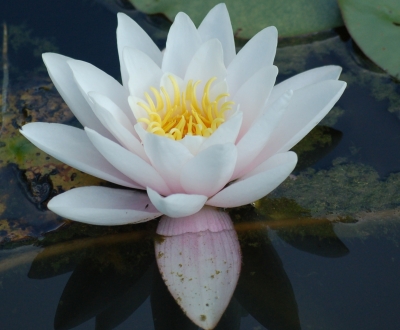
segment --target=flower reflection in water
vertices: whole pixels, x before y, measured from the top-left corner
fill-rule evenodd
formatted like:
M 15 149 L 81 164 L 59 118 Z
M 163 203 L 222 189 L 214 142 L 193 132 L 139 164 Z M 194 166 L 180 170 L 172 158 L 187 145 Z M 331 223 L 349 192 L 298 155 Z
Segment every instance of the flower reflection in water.
M 198 328 L 184 314 L 168 291 L 155 264 L 156 261 L 165 272 L 169 261 L 179 263 L 181 258 L 186 261 L 186 266 L 192 266 L 193 280 L 203 273 L 197 273 L 202 266 L 207 268 L 213 261 L 199 262 L 197 258 L 200 254 L 190 255 L 191 248 L 186 250 L 181 256 L 178 251 L 182 248 L 182 242 L 197 245 L 205 241 L 204 236 L 216 234 L 222 242 L 217 242 L 215 238 L 210 244 L 225 248 L 225 252 L 238 250 L 235 231 L 227 229 L 221 232 L 204 231 L 198 234 L 188 233 L 173 237 L 160 238 L 156 236 L 156 255 L 153 248 L 153 231 L 124 233 L 103 237 L 82 239 L 46 247 L 36 258 L 32 264 L 29 274 L 29 278 L 44 279 L 73 271 L 61 295 L 54 322 L 56 329 L 70 329 L 96 317 L 96 329 L 113 329 L 123 322 L 150 297 L 154 328 L 158 330 L 173 330 L 178 329 L 189 330 Z M 286 242 L 312 254 L 328 257 L 343 257 L 349 252 L 332 230 L 333 224 L 327 220 L 316 220 L 311 218 L 297 219 L 298 227 L 290 225 L 290 219 L 277 220 L 267 220 L 251 207 L 246 207 L 231 213 L 238 221 L 237 228 L 244 260 L 237 288 L 225 312 L 215 329 L 234 330 L 240 328 L 242 316 L 250 314 L 262 325 L 268 329 L 301 329 L 296 300 L 290 280 L 285 271 L 279 256 L 268 236 L 269 228 L 274 228 Z M 169 253 L 169 258 L 159 257 L 163 250 Z M 188 297 L 193 304 L 198 301 L 193 291 L 194 297 Z M 317 243 L 314 237 L 317 230 L 321 239 Z M 161 225 L 167 227 L 170 219 L 164 219 Z M 214 248 L 209 246 L 202 247 L 212 252 Z M 176 283 L 180 283 L 180 276 L 176 274 Z M 224 263 L 217 259 L 223 271 Z M 178 290 L 183 291 L 184 286 L 178 286 Z M 228 259 L 235 260 L 235 256 L 231 255 Z M 285 231 L 290 231 L 291 235 L 285 235 Z M 297 237 L 303 237 L 301 244 Z M 321 235 L 321 226 L 325 235 Z
M 157 231 L 166 240 L 156 245 L 158 263 L 164 280 L 175 299 L 192 321 L 206 329 L 215 327 L 235 289 L 240 269 L 240 252 L 231 220 L 212 207 L 236 207 L 256 201 L 276 188 L 293 170 L 297 161 L 296 153 L 290 151 L 328 112 L 343 93 L 346 83 L 337 80 L 341 69 L 332 65 L 305 72 L 274 86 L 278 70 L 273 64 L 277 42 L 277 31 L 273 26 L 260 31 L 236 54 L 232 28 L 227 8 L 222 3 L 212 9 L 197 29 L 184 12 L 177 15 L 168 35 L 165 52 L 161 52 L 147 34 L 132 20 L 122 13 L 118 17 L 117 41 L 121 67 L 122 85 L 91 64 L 56 54 L 43 54 L 49 74 L 58 90 L 85 130 L 59 124 L 31 123 L 24 126 L 20 132 L 37 146 L 49 154 L 82 171 L 123 186 L 137 190 L 115 189 L 100 187 L 79 187 L 54 197 L 48 204 L 49 209 L 69 219 L 99 225 L 117 225 L 143 222 L 165 215 Z

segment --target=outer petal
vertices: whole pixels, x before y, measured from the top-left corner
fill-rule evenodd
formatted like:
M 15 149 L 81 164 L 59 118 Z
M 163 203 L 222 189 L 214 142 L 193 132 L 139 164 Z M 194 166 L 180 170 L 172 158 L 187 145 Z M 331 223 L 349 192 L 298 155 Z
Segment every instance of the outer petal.
M 100 120 L 122 146 L 149 162 L 148 158 L 142 145 L 136 137 L 136 131 L 124 114 L 110 99 L 100 94 L 90 91 L 89 96 L 94 105 L 93 110 Z
M 148 187 L 147 190 L 148 195 L 151 201 L 158 210 L 162 213 L 172 218 L 177 218 L 189 216 L 198 212 L 204 205 L 207 200 L 207 196 L 200 195 L 178 194 L 172 194 L 167 197 L 163 197 L 155 191 Z
M 106 136 L 110 135 L 94 114 L 89 104 L 80 91 L 75 81 L 72 71 L 67 63 L 71 58 L 62 55 L 51 53 L 44 53 L 42 56 L 50 77 L 58 91 L 68 106 L 82 125 L 93 129 Z
M 320 67 L 303 72 L 292 77 L 280 83 L 274 87 L 268 100 L 268 105 L 269 105 L 276 101 L 282 95 L 289 90 L 295 90 L 321 82 L 325 80 L 336 80 L 339 78 L 342 68 L 338 66 L 329 65 L 331 66 L 326 66 Z
M 173 192 L 183 192 L 181 185 L 179 180 L 182 168 L 193 156 L 187 148 L 181 144 L 171 139 L 153 134 L 146 134 L 144 142 L 144 148 L 153 166 L 163 178 Z
M 275 27 L 268 27 L 257 34 L 243 47 L 228 67 L 228 75 L 227 79 L 229 87 L 229 91 L 233 96 L 241 85 L 263 67 L 271 66 L 275 57 L 277 42 L 277 31 Z
M 234 102 L 240 105 L 240 108 L 243 113 L 243 123 L 239 134 L 239 138 L 245 134 L 253 122 L 260 114 L 264 104 L 268 97 L 275 83 L 275 80 L 278 73 L 277 67 L 273 66 L 269 66 L 261 69 L 256 73 L 241 86 L 233 98 Z
M 146 193 L 132 190 L 115 189 L 103 187 L 83 187 L 70 190 L 55 197 L 48 202 L 48 208 L 52 211 L 66 218 L 73 220 L 96 225 L 118 225 L 148 221 L 161 215 L 151 203 Z
M 285 94 L 272 105 L 268 110 L 264 112 L 260 118 L 256 120 L 240 141 L 236 145 L 238 152 L 238 157 L 232 179 L 235 179 L 244 174 L 243 172 L 253 161 L 260 153 L 263 149 L 272 133 L 280 121 L 294 92 L 290 91 Z
M 206 16 L 198 28 L 199 35 L 201 36 L 203 42 L 207 41 L 211 39 L 216 38 L 221 42 L 223 49 L 225 66 L 228 66 L 235 56 L 236 54 L 235 46 L 231 22 L 228 11 L 225 4 L 222 3 L 215 6 Z
M 217 77 L 216 83 L 223 81 L 226 77 L 227 72 L 223 60 L 223 52 L 221 42 L 217 39 L 211 39 L 201 45 L 191 60 L 186 71 L 185 78 L 185 82 L 192 80 L 196 81 L 199 80 L 201 81 L 196 90 L 198 99 L 200 101 L 203 94 L 204 87 L 210 78 Z
M 92 65 L 83 61 L 73 60 L 69 60 L 68 63 L 73 73 L 76 82 L 85 98 L 91 106 L 91 103 L 88 97 L 88 93 L 94 91 L 106 96 L 110 98 L 125 114 L 134 125 L 135 119 L 130 109 L 128 102 L 128 98 L 129 94 L 127 90 L 122 87 L 116 80 L 104 72 Z
M 115 168 L 100 154 L 87 137 L 84 131 L 80 129 L 66 125 L 51 123 L 30 123 L 23 126 L 20 132 L 30 141 L 36 146 L 48 154 L 73 167 L 86 173 L 123 186 L 134 188 L 142 189 L 144 188 L 121 173 Z
M 174 21 L 170 29 L 167 40 L 162 65 L 162 70 L 165 72 L 170 72 L 182 78 L 184 77 L 186 69 L 195 53 L 201 44 L 201 39 L 195 26 L 189 17 L 180 11 L 176 16 Z
M 303 138 L 310 130 L 316 126 L 331 109 L 341 96 L 347 84 L 341 81 L 328 80 L 320 83 L 296 90 L 284 114 L 280 123 L 274 131 L 264 149 L 257 159 L 257 164 L 259 164 L 275 153 L 288 151 Z
M 149 186 L 163 194 L 169 194 L 170 191 L 165 182 L 155 169 L 140 157 L 124 148 L 118 144 L 102 136 L 91 129 L 85 128 L 86 133 L 93 144 L 106 159 L 116 168 L 127 176 L 138 182 L 140 185 Z
M 186 163 L 181 172 L 180 182 L 185 191 L 190 194 L 196 194 L 210 196 L 214 195 L 226 185 L 231 177 L 234 169 L 237 157 L 237 151 L 235 145 L 230 143 L 225 144 L 216 144 L 202 151 L 191 160 Z
M 162 74 L 161 68 L 145 53 L 137 49 L 129 48 L 125 48 L 123 54 L 123 58 L 126 69 L 129 77 L 128 84 L 130 95 L 134 95 L 143 98 L 145 92 L 150 92 L 150 87 L 158 87 Z
M 207 201 L 207 205 L 222 207 L 235 207 L 251 203 L 263 197 L 273 190 L 288 177 L 293 170 L 297 162 L 297 155 L 293 152 L 289 152 L 275 155 L 262 164 L 256 169 L 224 189 Z
M 118 15 L 117 42 L 120 63 L 121 67 L 121 73 L 123 84 L 126 88 L 128 85 L 128 74 L 125 66 L 125 62 L 123 58 L 123 52 L 125 47 L 128 47 L 137 49 L 148 55 L 154 62 L 160 66 L 162 59 L 162 55 L 160 51 L 156 45 L 146 32 L 133 20 L 125 14 L 119 12 Z
M 214 209 L 205 208 L 193 216 L 177 219 L 172 219 L 164 216 L 159 224 L 158 232 L 163 235 L 167 234 L 162 229 L 171 229 L 175 227 L 184 234 L 166 236 L 161 240 L 156 242 L 155 247 L 158 265 L 164 281 L 172 295 L 188 317 L 196 324 L 204 329 L 214 329 L 225 310 L 233 294 L 240 273 L 241 261 L 241 254 L 238 239 L 232 223 L 228 215 Z M 202 223 L 198 227 L 193 224 Z M 215 230 L 220 226 L 222 230 Z M 201 231 L 196 230 L 205 228 Z

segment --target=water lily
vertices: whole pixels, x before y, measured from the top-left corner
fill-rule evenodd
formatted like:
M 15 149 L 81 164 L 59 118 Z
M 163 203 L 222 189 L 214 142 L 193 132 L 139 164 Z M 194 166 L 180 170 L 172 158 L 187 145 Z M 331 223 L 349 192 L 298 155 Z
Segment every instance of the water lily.
M 305 72 L 274 86 L 278 70 L 273 64 L 277 43 L 277 31 L 275 27 L 269 27 L 259 32 L 236 54 L 231 23 L 225 4 L 219 4 L 210 11 L 197 29 L 186 14 L 178 13 L 168 35 L 165 51 L 161 52 L 148 35 L 132 20 L 124 14 L 118 14 L 117 43 L 121 69 L 122 84 L 89 63 L 50 53 L 42 54 L 52 81 L 84 129 L 59 124 L 31 123 L 23 126 L 21 133 L 39 148 L 69 165 L 89 174 L 131 189 L 115 189 L 103 187 L 79 187 L 56 196 L 48 204 L 49 209 L 62 216 L 73 220 L 100 225 L 116 225 L 147 221 L 165 214 L 158 228 L 158 234 L 170 237 L 195 233 L 232 232 L 232 222 L 211 207 L 229 208 L 248 204 L 264 196 L 277 187 L 293 170 L 297 161 L 297 155 L 289 150 L 305 136 L 331 109 L 345 89 L 345 83 L 337 80 L 342 69 L 335 66 L 326 66 Z M 238 245 L 229 238 L 225 239 L 223 248 L 214 247 L 212 235 L 207 235 L 188 248 L 191 253 L 223 257 L 228 251 L 238 256 Z M 234 258 L 232 276 L 226 281 L 234 290 L 240 267 L 240 258 Z M 174 247 L 169 247 L 171 254 L 189 245 L 187 240 L 176 240 Z M 190 290 L 200 290 L 201 281 L 193 284 Z M 217 316 L 208 326 L 212 328 L 218 320 Z M 159 267 L 168 269 L 168 265 L 159 262 Z M 166 283 L 169 275 L 164 273 Z M 212 244 L 203 249 L 198 247 Z

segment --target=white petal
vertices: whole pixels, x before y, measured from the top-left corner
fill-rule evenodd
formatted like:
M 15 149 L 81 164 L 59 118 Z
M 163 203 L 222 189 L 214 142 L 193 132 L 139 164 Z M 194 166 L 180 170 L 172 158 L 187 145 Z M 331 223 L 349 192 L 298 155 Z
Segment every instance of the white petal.
M 176 82 L 181 92 L 186 88 L 185 87 L 183 79 L 171 73 L 167 72 L 165 72 L 160 81 L 160 90 L 162 86 L 166 91 L 170 98 L 171 103 L 175 102 L 174 93 L 174 86 L 172 83 L 171 78 L 173 78 Z
M 162 74 L 161 68 L 147 55 L 143 52 L 137 49 L 125 48 L 123 54 L 124 61 L 126 68 L 129 77 L 128 84 L 130 95 L 134 95 L 143 98 L 145 92 L 150 93 L 150 87 L 158 87 Z
M 207 200 L 206 196 L 199 195 L 179 194 L 173 194 L 166 197 L 162 197 L 162 196 L 152 189 L 148 187 L 147 192 L 150 199 L 154 206 L 162 213 L 168 216 L 173 218 L 177 218 L 189 216 L 198 212 L 204 205 Z
M 88 92 L 88 96 L 92 102 L 104 109 L 111 114 L 115 121 L 116 121 L 121 125 L 127 130 L 132 133 L 135 132 L 134 127 L 125 114 L 110 98 L 102 94 L 95 92 Z M 103 122 L 104 127 L 105 126 Z
M 261 69 L 256 73 L 241 86 L 233 98 L 234 102 L 240 105 L 240 109 L 243 113 L 243 123 L 240 130 L 239 138 L 245 134 L 255 120 L 261 113 L 262 108 L 270 93 L 275 83 L 275 80 L 278 73 L 277 67 L 273 66 L 269 66 Z
M 251 127 L 237 144 L 238 156 L 235 169 L 232 178 L 235 179 L 242 175 L 243 172 L 261 152 L 268 141 L 271 134 L 281 120 L 286 109 L 294 92 L 290 91 L 280 98 L 272 105 L 269 107 L 268 111 L 264 111 L 261 117 L 255 121 Z
M 258 164 L 262 162 L 275 153 L 288 151 L 296 144 L 313 128 L 322 120 L 341 96 L 346 86 L 345 82 L 333 80 L 328 80 L 320 83 L 302 88 L 295 91 L 283 116 L 279 124 L 275 129 L 261 154 L 257 159 Z
M 144 148 L 153 166 L 163 178 L 173 193 L 183 192 L 181 185 L 179 180 L 182 168 L 193 156 L 185 146 L 169 138 L 160 136 L 153 134 L 147 134 L 144 141 Z
M 162 70 L 165 72 L 170 72 L 182 78 L 184 77 L 187 68 L 193 56 L 201 44 L 201 39 L 195 26 L 189 17 L 181 12 L 176 15 L 174 22 L 171 27 L 167 38 L 165 51 L 162 63 Z
M 218 127 L 218 129 L 208 138 L 204 142 L 200 147 L 200 151 L 208 148 L 211 146 L 216 144 L 235 143 L 236 139 L 237 139 L 242 122 L 243 115 L 241 111 L 238 111 L 224 123 Z
M 148 162 L 149 160 L 142 145 L 136 137 L 136 132 L 134 128 L 123 112 L 109 99 L 103 95 L 90 91 L 89 96 L 94 105 L 93 110 L 100 120 L 108 129 L 118 142 L 126 148 Z
M 277 42 L 277 31 L 275 27 L 268 27 L 258 33 L 243 47 L 232 61 L 228 67 L 228 75 L 227 79 L 230 93 L 234 95 L 241 85 L 262 68 L 267 66 L 271 66 L 275 57 Z
M 289 90 L 295 90 L 321 82 L 325 80 L 336 80 L 339 78 L 342 68 L 338 66 L 329 65 L 331 66 L 326 66 L 320 67 L 303 72 L 292 77 L 274 86 L 267 104 L 271 104 L 277 100 L 282 95 Z
M 203 143 L 209 139 L 202 136 L 196 136 L 186 135 L 183 139 L 176 141 L 179 143 L 183 145 L 189 150 L 192 155 L 196 155 L 199 151 L 200 148 Z
M 174 236 L 164 236 L 164 239 L 155 243 L 155 248 L 158 266 L 162 275 L 163 279 L 172 295 L 185 313 L 194 323 L 204 329 L 213 329 L 216 325 L 224 312 L 231 298 L 236 286 L 240 272 L 241 264 L 241 256 L 239 244 L 236 233 L 231 222 L 231 228 L 215 232 L 207 230 L 191 234 L 193 220 L 189 217 L 182 219 L 170 219 L 164 216 L 161 222 L 168 222 L 177 221 L 181 223 L 180 227 L 190 232 Z M 221 221 L 221 212 L 214 210 L 215 216 L 210 211 L 206 214 L 202 211 L 195 215 L 197 223 L 207 219 L 207 223 L 214 222 L 217 227 L 217 222 Z M 224 223 L 230 222 L 229 216 L 225 214 Z
M 170 191 L 165 182 L 155 169 L 140 157 L 124 148 L 118 144 L 110 140 L 105 138 L 91 129 L 85 128 L 86 133 L 93 144 L 106 159 L 117 169 L 124 174 L 137 182 L 141 185 L 148 186 L 155 190 L 156 190 L 163 194 L 169 194 Z
M 146 193 L 133 190 L 129 190 L 115 189 L 103 187 L 83 187 L 70 190 L 51 199 L 47 207 L 52 211 L 65 218 L 90 224 L 101 225 L 120 225 L 147 221 L 155 218 L 161 215 L 151 203 Z
M 225 230 L 230 230 L 234 229 L 232 221 L 226 212 L 212 207 L 204 206 L 200 211 L 188 217 L 176 218 L 171 218 L 167 216 L 163 216 L 157 227 L 157 234 L 164 236 L 174 236 L 189 233 L 197 233 L 203 231 L 219 232 Z
M 121 173 L 108 162 L 97 150 L 89 140 L 83 130 L 70 126 L 52 123 L 30 123 L 23 126 L 20 132 L 30 141 L 36 146 L 45 152 L 70 166 L 89 174 L 108 181 L 124 186 L 133 188 L 144 189 L 139 185 Z
M 136 122 L 128 103 L 128 98 L 129 94 L 127 90 L 120 85 L 115 79 L 91 64 L 82 61 L 74 60 L 69 60 L 68 63 L 73 73 L 76 82 L 86 100 L 91 104 L 87 94 L 90 92 L 97 92 L 110 98 L 125 114 L 133 124 Z
M 228 66 L 236 54 L 232 26 L 229 15 L 228 11 L 225 4 L 221 3 L 212 8 L 203 20 L 198 29 L 199 34 L 201 37 L 203 42 L 207 41 L 211 39 L 216 38 L 221 42 L 223 49 L 225 66 Z
M 233 172 L 237 157 L 237 150 L 233 143 L 232 143 L 214 145 L 200 152 L 191 160 L 186 163 L 182 170 L 180 180 L 181 185 L 187 193 L 209 196 L 213 195 L 223 188 L 228 182 Z
M 202 97 L 204 88 L 209 79 L 216 77 L 217 79 L 214 83 L 222 82 L 226 77 L 227 72 L 223 60 L 223 52 L 221 42 L 217 39 L 212 39 L 204 43 L 203 43 L 194 55 L 188 66 L 184 79 L 186 83 L 190 80 L 196 81 L 199 80 L 201 81 L 196 90 L 198 99 L 200 102 Z
M 210 99 L 213 100 L 221 94 L 229 94 L 228 87 L 228 86 L 225 78 L 223 81 L 213 84 L 212 85 L 210 89 Z M 225 102 L 226 100 L 226 98 L 224 98 L 219 101 L 221 102 Z
M 128 75 L 127 70 L 125 66 L 125 62 L 123 58 L 123 52 L 125 47 L 134 48 L 139 50 L 148 55 L 154 62 L 160 66 L 162 59 L 162 55 L 160 51 L 156 45 L 153 41 L 143 29 L 133 20 L 125 14 L 119 12 L 118 15 L 117 42 L 120 63 L 121 67 L 121 73 L 123 84 L 126 88 L 128 85 Z
M 148 119 L 149 117 L 147 113 L 138 103 L 140 103 L 147 104 L 145 103 L 147 102 L 142 99 L 132 95 L 128 97 L 128 102 L 136 121 L 141 118 L 146 118 Z M 138 122 L 135 126 L 136 128 L 136 125 L 140 125 L 142 128 L 144 125 L 144 123 L 140 122 Z
M 236 207 L 251 203 L 263 197 L 273 190 L 286 179 L 293 170 L 297 162 L 297 155 L 293 152 L 289 152 L 275 155 L 262 164 L 252 172 L 248 174 L 224 189 L 213 197 L 207 201 L 207 205 L 222 207 Z M 261 173 L 258 171 L 262 169 Z
M 67 63 L 71 58 L 62 55 L 51 53 L 44 53 L 42 56 L 50 77 L 61 96 L 64 100 L 75 116 L 83 126 L 89 127 L 104 135 L 109 136 L 109 134 L 105 128 L 94 114 L 89 104 L 80 91 L 76 83 L 71 69 Z

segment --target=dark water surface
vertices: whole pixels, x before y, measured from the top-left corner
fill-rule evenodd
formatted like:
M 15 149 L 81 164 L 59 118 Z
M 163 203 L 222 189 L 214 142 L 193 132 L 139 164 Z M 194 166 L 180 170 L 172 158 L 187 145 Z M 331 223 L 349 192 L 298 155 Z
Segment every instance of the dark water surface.
M 304 70 L 324 65 L 337 64 L 343 67 L 342 80 L 348 81 L 348 88 L 331 113 L 295 150 L 299 153 L 300 163 L 293 178 L 288 180 L 272 194 L 254 205 L 230 211 L 239 235 L 243 256 L 242 274 L 233 298 L 217 329 L 269 330 L 324 329 L 330 330 L 377 329 L 397 330 L 400 323 L 400 212 L 400 86 L 361 55 L 344 28 L 312 37 L 281 40 L 275 64 L 280 68 L 278 82 Z M 34 181 L 43 188 L 50 184 L 49 192 L 41 201 L 29 192 L 25 170 L 29 167 L 1 158 L 0 170 L 0 329 L 197 329 L 182 313 L 169 294 L 158 273 L 153 250 L 153 237 L 157 222 L 112 229 L 70 223 L 54 232 L 45 233 L 60 226 L 63 222 L 46 211 L 45 204 L 56 184 L 56 174 Z M 41 51 L 53 51 L 92 63 L 119 80 L 119 69 L 115 35 L 117 21 L 115 13 L 119 6 L 134 17 L 150 33 L 160 47 L 164 45 L 168 22 L 159 17 L 150 17 L 134 12 L 124 1 L 90 0 L 17 0 L 0 2 L 0 17 L 9 27 L 10 90 L 14 93 L 47 76 L 40 58 Z

